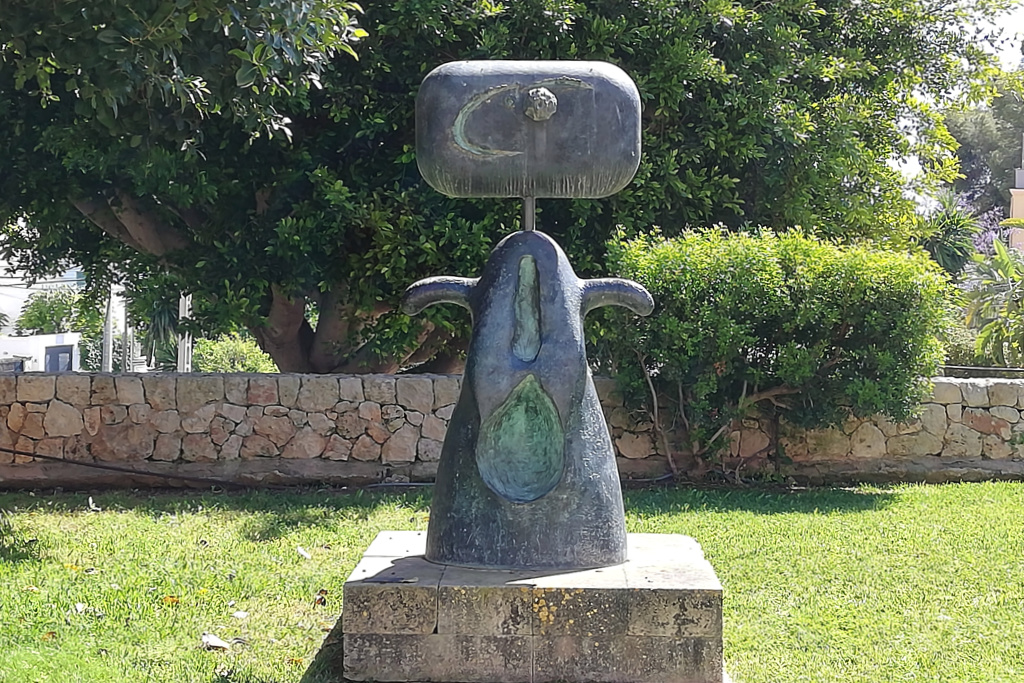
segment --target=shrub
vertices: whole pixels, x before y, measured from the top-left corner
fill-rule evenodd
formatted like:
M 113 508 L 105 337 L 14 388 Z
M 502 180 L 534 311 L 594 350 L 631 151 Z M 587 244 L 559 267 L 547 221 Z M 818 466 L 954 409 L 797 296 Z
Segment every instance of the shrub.
M 236 332 L 219 336 L 216 340 L 200 339 L 195 340 L 193 351 L 193 369 L 197 372 L 234 372 L 275 373 L 279 371 L 271 358 L 259 348 L 256 342 L 250 337 L 244 337 Z
M 920 239 L 920 244 L 941 267 L 954 278 L 960 274 L 976 252 L 974 239 L 980 231 L 979 221 L 971 209 L 966 206 L 957 195 L 949 192 L 938 195 L 938 206 L 920 221 L 923 234 Z
M 610 253 L 621 275 L 639 281 L 650 290 L 658 307 L 651 317 L 633 322 L 614 312 L 597 331 L 599 360 L 619 377 L 627 396 L 639 397 L 645 389 L 656 389 L 677 404 L 671 420 L 651 404 L 660 433 L 672 431 L 683 454 L 710 456 L 721 448 L 733 420 L 758 414 L 809 428 L 840 424 L 848 415 L 884 414 L 897 421 L 911 416 L 942 359 L 942 346 L 937 337 L 943 328 L 951 289 L 948 280 L 922 250 L 911 253 L 878 250 L 868 246 L 839 246 L 796 231 L 785 233 L 731 234 L 713 228 L 667 240 L 656 234 L 610 242 Z
M 968 327 L 977 330 L 976 354 L 991 360 L 994 365 L 1011 366 L 1019 364 L 1024 353 L 1024 258 L 1018 250 L 1009 248 L 997 239 L 993 244 L 995 254 L 991 256 L 976 255 L 968 273 L 966 297 L 967 301 L 966 320 Z
M 943 338 L 945 354 L 945 365 L 952 366 L 983 367 L 992 365 L 992 361 L 977 352 L 977 331 L 969 328 L 960 319 L 959 324 L 949 326 L 945 331 Z

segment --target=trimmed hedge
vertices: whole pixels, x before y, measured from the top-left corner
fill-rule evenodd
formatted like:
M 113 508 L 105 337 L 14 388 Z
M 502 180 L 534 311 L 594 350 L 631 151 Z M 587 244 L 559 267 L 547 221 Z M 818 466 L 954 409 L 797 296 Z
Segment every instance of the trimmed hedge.
M 663 405 L 658 427 L 682 435 L 681 451 L 693 455 L 713 455 L 725 444 L 728 425 L 738 418 L 756 415 L 780 418 L 806 428 L 841 424 L 850 412 L 860 416 L 883 414 L 897 421 L 911 417 L 944 355 L 939 339 L 951 290 L 947 278 L 923 251 L 905 252 L 879 250 L 869 245 L 842 246 L 795 231 L 731 234 L 714 228 L 667 239 L 655 233 L 627 241 L 620 238 L 610 244 L 610 256 L 620 275 L 643 283 L 655 298 L 656 312 L 647 319 L 631 319 L 618 311 L 601 320 L 596 331 L 597 359 L 618 376 L 627 394 L 650 400 L 652 387 L 679 403 L 670 414 Z

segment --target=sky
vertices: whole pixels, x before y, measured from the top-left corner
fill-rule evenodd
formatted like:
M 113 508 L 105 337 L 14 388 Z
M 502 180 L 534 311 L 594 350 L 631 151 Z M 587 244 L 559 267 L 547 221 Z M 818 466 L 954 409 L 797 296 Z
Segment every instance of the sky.
M 1024 0 L 1019 0 L 1016 7 L 1001 23 L 1007 34 L 1016 34 L 999 52 L 1004 68 L 1012 68 L 1020 63 L 1022 57 L 1021 48 L 1022 34 L 1024 34 Z
M 1024 0 L 1017 0 L 1016 7 L 999 22 L 1004 30 L 1004 34 L 1008 39 L 1000 47 L 998 53 L 1004 69 L 1011 69 L 1021 64 L 1022 60 L 1022 40 L 1024 40 Z M 891 162 L 894 166 L 900 169 L 907 178 L 913 178 L 921 172 L 921 167 L 916 157 L 909 157 Z M 918 200 L 926 205 L 930 203 L 930 199 L 918 196 Z

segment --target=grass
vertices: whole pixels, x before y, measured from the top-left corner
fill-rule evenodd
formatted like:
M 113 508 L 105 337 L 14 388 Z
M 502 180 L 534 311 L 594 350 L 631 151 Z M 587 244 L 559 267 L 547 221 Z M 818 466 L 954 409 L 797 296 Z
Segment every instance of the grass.
M 217 494 L 94 493 L 92 510 L 88 494 L 0 495 L 0 507 L 8 511 L 0 521 L 0 682 L 142 681 L 218 683 L 299 683 L 339 613 L 342 582 L 379 529 L 425 529 L 430 493 L 357 495 L 323 492 Z M 887 681 L 1022 681 L 1024 670 L 1024 483 L 975 484 L 797 492 L 678 490 L 631 491 L 626 495 L 630 531 L 689 534 L 702 543 L 725 588 L 725 656 L 736 683 Z M 206 651 L 199 646 L 204 631 L 233 642 L 231 651 Z

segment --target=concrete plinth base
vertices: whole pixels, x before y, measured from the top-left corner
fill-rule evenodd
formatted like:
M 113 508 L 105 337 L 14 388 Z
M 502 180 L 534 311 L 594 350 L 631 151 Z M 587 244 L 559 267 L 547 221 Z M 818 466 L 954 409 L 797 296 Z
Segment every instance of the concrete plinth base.
M 566 573 L 480 570 L 434 564 L 423 560 L 425 535 L 419 532 L 381 532 L 344 585 L 344 603 L 340 630 L 343 661 L 330 667 L 352 681 L 466 683 L 722 683 L 722 587 L 696 541 L 680 535 L 629 534 L 629 562 L 613 567 Z

